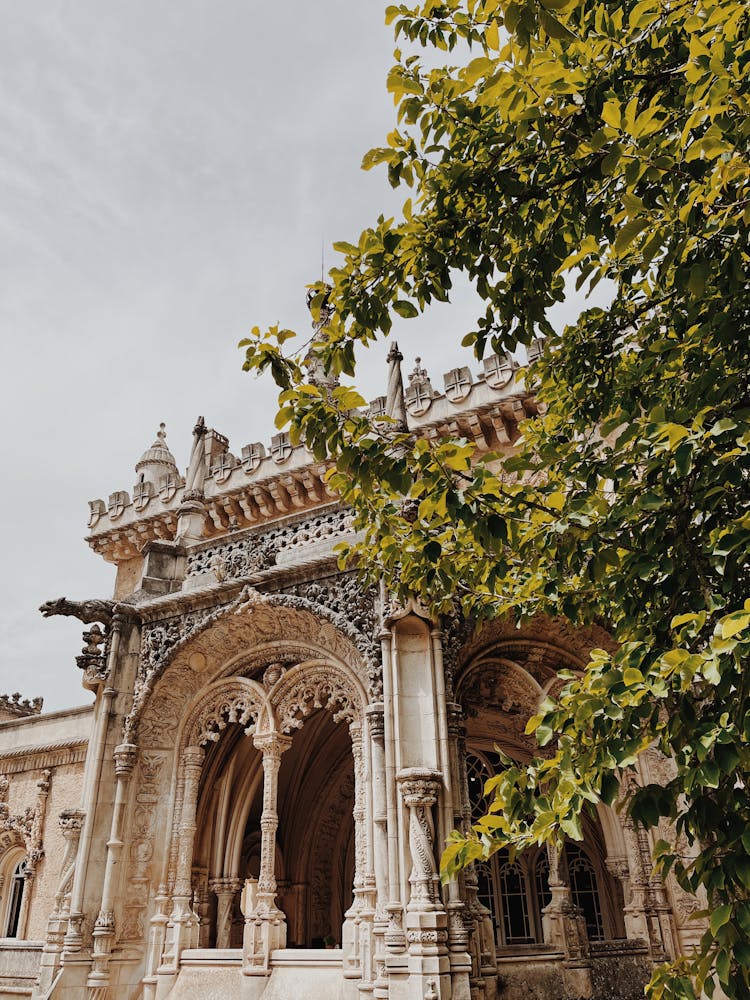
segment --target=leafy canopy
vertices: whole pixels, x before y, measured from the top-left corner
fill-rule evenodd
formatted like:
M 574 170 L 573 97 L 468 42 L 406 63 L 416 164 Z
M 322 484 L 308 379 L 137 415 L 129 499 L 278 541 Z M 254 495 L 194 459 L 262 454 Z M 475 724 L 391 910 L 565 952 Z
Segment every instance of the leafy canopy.
M 654 973 L 652 997 L 694 997 L 718 982 L 731 998 L 750 992 L 750 570 L 750 388 L 748 230 L 750 218 L 749 11 L 748 0 L 446 0 L 386 10 L 401 45 L 388 80 L 398 119 L 385 147 L 368 152 L 363 166 L 385 165 L 391 184 L 412 189 L 399 219 L 380 219 L 354 243 L 339 243 L 340 264 L 330 271 L 332 316 L 305 353 L 285 354 L 286 330 L 257 331 L 244 343 L 247 370 L 270 369 L 281 389 L 278 422 L 332 466 L 331 483 L 355 511 L 366 540 L 342 553 L 401 597 L 414 592 L 437 613 L 459 603 L 472 616 L 563 614 L 576 623 L 605 622 L 619 645 L 614 654 L 594 649 L 590 663 L 528 725 L 546 751 L 528 766 L 512 765 L 495 780 L 493 807 L 470 835 L 453 837 L 442 860 L 446 877 L 482 853 L 581 833 L 580 812 L 601 799 L 609 803 L 640 751 L 653 743 L 675 761 L 672 781 L 635 790 L 628 803 L 634 820 L 651 829 L 667 818 L 676 834 L 657 843 L 657 864 L 709 902 L 710 920 L 698 951 Z M 548 349 L 532 372 L 547 414 L 523 423 L 523 438 L 514 456 L 478 456 L 469 443 L 415 439 L 386 422 L 368 422 L 353 387 L 327 389 L 311 376 L 316 365 L 334 374 L 355 374 L 354 349 L 390 332 L 394 316 L 407 319 L 449 296 L 456 271 L 471 278 L 486 308 L 462 342 L 477 352 L 507 350 L 546 334 Z M 589 308 L 559 334 L 546 319 L 551 306 L 563 300 L 567 279 L 587 292 L 604 277 L 615 288 L 609 308 Z M 325 304 L 320 285 L 313 309 Z

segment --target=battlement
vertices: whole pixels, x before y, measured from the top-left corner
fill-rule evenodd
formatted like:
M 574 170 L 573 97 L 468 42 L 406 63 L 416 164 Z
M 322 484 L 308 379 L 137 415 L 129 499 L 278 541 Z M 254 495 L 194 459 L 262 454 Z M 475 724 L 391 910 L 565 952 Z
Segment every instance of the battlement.
M 202 432 L 203 464 L 198 492 L 205 509 L 203 540 L 210 540 L 229 533 L 330 504 L 335 498 L 324 479 L 329 466 L 316 461 L 304 446 L 293 447 L 286 432 L 274 434 L 268 446 L 256 441 L 242 446 L 239 455 L 232 453 L 228 438 L 209 427 Z M 475 376 L 467 365 L 443 373 L 443 391 L 437 391 L 419 358 L 402 391 L 401 405 L 408 431 L 429 438 L 445 437 L 472 440 L 481 451 L 510 449 L 519 435 L 518 422 L 539 412 L 539 405 L 524 383 L 522 368 L 508 355 L 490 355 Z M 166 444 L 163 424 L 155 441 L 135 466 L 138 479 L 130 492 L 121 489 L 110 494 L 108 500 L 90 500 L 88 544 L 106 560 L 118 564 L 137 557 L 148 542 L 177 538 L 179 513 L 185 502 L 194 499 Z M 386 396 L 371 401 L 367 412 L 374 416 L 388 412 Z M 542 343 L 536 343 L 529 351 L 530 361 L 539 354 Z
M 0 694 L 0 722 L 5 722 L 21 718 L 40 715 L 43 705 L 43 698 L 39 697 L 31 699 L 24 699 L 18 691 L 10 695 L 4 694 Z

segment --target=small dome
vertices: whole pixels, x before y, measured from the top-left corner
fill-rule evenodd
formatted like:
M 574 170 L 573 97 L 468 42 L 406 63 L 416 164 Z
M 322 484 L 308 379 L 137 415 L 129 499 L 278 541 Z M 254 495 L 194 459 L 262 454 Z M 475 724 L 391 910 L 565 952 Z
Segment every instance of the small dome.
M 136 474 L 144 481 L 148 481 L 158 485 L 162 477 L 167 473 L 179 474 L 174 457 L 166 444 L 165 437 L 165 424 L 161 422 L 156 441 L 143 454 L 135 467 Z

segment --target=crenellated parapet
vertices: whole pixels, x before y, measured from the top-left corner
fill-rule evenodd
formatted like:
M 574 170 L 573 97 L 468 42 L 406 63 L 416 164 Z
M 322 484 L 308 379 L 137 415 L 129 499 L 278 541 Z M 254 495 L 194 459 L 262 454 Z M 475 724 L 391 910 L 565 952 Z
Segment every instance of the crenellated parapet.
M 4 694 L 0 694 L 0 722 L 40 715 L 43 704 L 43 698 L 39 697 L 31 699 L 23 698 L 19 692 L 16 692 L 11 695 Z
M 286 432 L 275 434 L 267 445 L 257 440 L 232 451 L 228 438 L 200 422 L 191 457 L 189 490 L 166 443 L 163 423 L 155 441 L 136 465 L 137 481 L 131 490 L 116 490 L 106 499 L 91 500 L 88 543 L 108 561 L 120 564 L 139 555 L 148 542 L 173 541 L 178 535 L 180 513 L 186 503 L 201 502 L 202 538 L 209 540 L 331 504 L 336 499 L 325 481 L 328 465 L 316 461 L 304 445 L 293 447 Z M 471 440 L 481 452 L 510 450 L 520 434 L 518 426 L 524 418 L 540 413 L 540 405 L 524 384 L 522 368 L 508 355 L 493 355 L 483 360 L 481 370 L 474 374 L 468 366 L 454 368 L 442 375 L 442 390 L 438 389 L 420 359 L 403 384 L 399 374 L 396 382 L 400 396 L 397 408 L 409 432 L 431 439 L 447 438 Z M 367 412 L 373 417 L 393 410 L 393 401 L 385 395 L 372 401 Z M 541 352 L 541 342 L 528 349 L 531 361 Z M 195 461 L 196 439 L 200 451 L 199 462 Z M 400 367 L 400 355 L 394 343 L 396 363 Z

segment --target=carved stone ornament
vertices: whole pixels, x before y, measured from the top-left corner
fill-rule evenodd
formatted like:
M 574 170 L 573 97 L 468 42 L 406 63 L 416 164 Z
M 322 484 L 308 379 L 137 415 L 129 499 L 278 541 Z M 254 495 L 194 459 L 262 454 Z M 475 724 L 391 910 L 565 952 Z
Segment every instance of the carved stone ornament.
M 82 636 L 84 644 L 81 655 L 76 658 L 77 665 L 84 673 L 87 681 L 105 680 L 107 667 L 106 660 L 107 636 L 98 623 L 94 622 L 89 630 L 83 632 Z
M 459 367 L 451 370 L 444 375 L 444 388 L 446 397 L 453 403 L 458 403 L 467 398 L 471 391 L 472 385 L 472 377 L 469 367 Z
M 217 456 L 211 468 L 211 474 L 215 481 L 222 483 L 228 480 L 238 463 L 234 455 L 227 451 L 224 451 Z
M 108 512 L 110 520 L 117 520 L 123 513 L 125 509 L 130 503 L 129 496 L 126 491 L 116 491 L 110 495 L 108 503 Z
M 290 457 L 292 450 L 292 446 L 288 432 L 282 432 L 272 436 L 270 448 L 272 458 L 278 465 L 283 463 Z
M 92 528 L 97 524 L 100 519 L 106 512 L 106 505 L 102 499 L 97 499 L 89 501 L 89 510 L 88 527 Z
M 409 842 L 412 864 L 412 870 L 409 878 L 411 892 L 407 910 L 425 911 L 434 909 L 439 900 L 438 889 L 438 877 L 434 851 L 434 824 L 432 811 L 441 787 L 442 774 L 437 771 L 419 768 L 409 768 L 399 772 L 396 777 L 404 802 L 409 809 Z
M 421 359 L 417 357 L 415 368 L 409 377 L 410 386 L 406 389 L 404 398 L 406 407 L 411 414 L 419 416 L 427 412 L 431 406 L 434 394 L 431 383 L 426 370 L 421 364 Z
M 288 733 L 301 727 L 306 716 L 323 707 L 332 713 L 334 722 L 345 721 L 350 724 L 362 717 L 364 706 L 354 684 L 339 669 L 326 665 L 321 665 L 313 668 L 306 668 L 299 676 L 293 671 L 280 680 L 277 688 L 271 692 L 271 703 L 276 715 L 279 732 Z
M 182 483 L 181 477 L 174 473 L 165 473 L 161 478 L 159 482 L 159 496 L 161 501 L 166 504 L 171 502 L 175 496 Z
M 483 360 L 483 367 L 486 384 L 496 390 L 502 389 L 510 383 L 513 378 L 514 368 L 514 363 L 511 357 L 507 354 L 500 355 L 494 354 Z
M 203 706 L 186 728 L 186 739 L 189 744 L 202 747 L 208 743 L 217 741 L 228 724 L 236 723 L 244 727 L 246 735 L 253 733 L 264 702 L 252 686 L 252 682 L 238 678 L 236 681 L 222 684 L 220 688 Z
M 382 684 L 378 645 L 372 638 L 374 630 L 364 634 L 357 626 L 378 620 L 373 604 L 368 608 L 367 601 L 375 599 L 374 589 L 363 599 L 362 588 L 355 583 L 353 575 L 343 575 L 317 585 L 321 590 L 311 592 L 325 604 L 300 595 L 308 593 L 310 585 L 295 585 L 289 593 L 262 593 L 248 585 L 232 603 L 149 623 L 142 629 L 141 650 L 132 708 L 126 720 L 123 736 L 126 741 L 134 740 L 138 722 L 157 682 L 177 651 L 225 617 L 252 615 L 248 628 L 255 629 L 267 639 L 281 640 L 275 609 L 286 610 L 296 632 L 315 630 L 318 639 L 324 641 L 333 653 L 340 647 L 340 655 L 359 673 L 364 688 L 369 686 L 374 700 L 382 700 Z
M 253 473 L 260 465 L 266 454 L 264 445 L 259 442 L 254 442 L 243 447 L 241 454 L 241 462 L 244 472 L 249 475 Z
M 148 481 L 143 481 L 135 484 L 133 488 L 133 503 L 136 510 L 141 512 L 149 503 L 154 495 L 154 484 Z

